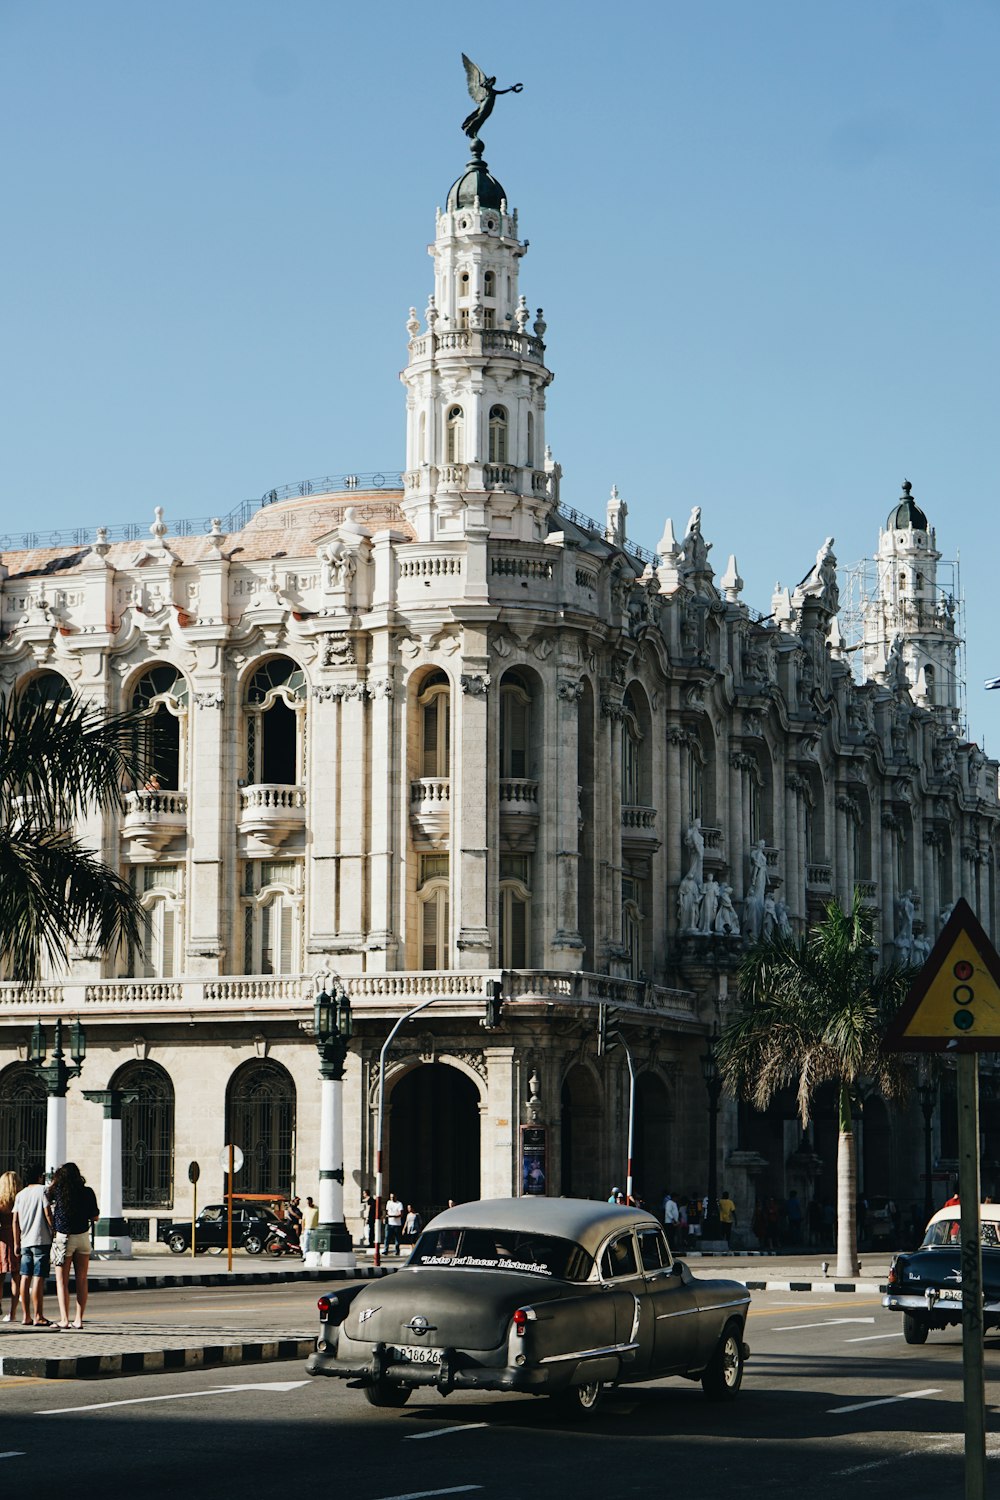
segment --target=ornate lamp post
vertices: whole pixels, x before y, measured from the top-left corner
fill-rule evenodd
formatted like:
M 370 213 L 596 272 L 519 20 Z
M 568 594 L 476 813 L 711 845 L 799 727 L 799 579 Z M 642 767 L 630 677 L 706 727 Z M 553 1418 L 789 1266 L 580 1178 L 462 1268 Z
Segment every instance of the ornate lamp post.
M 938 1085 L 937 1080 L 932 1074 L 931 1068 L 924 1059 L 924 1064 L 921 1068 L 918 1092 L 924 1119 L 924 1178 L 925 1182 L 924 1205 L 924 1216 L 925 1226 L 934 1213 L 932 1178 L 932 1120 L 937 1101 Z
M 47 1040 L 41 1020 L 32 1029 L 29 1046 L 28 1060 L 42 1081 L 47 1091 L 46 1170 L 50 1176 L 66 1159 L 66 1098 L 68 1082 L 79 1075 L 86 1055 L 86 1040 L 84 1030 L 78 1018 L 69 1027 L 69 1050 L 72 1063 L 66 1063 L 63 1045 L 63 1023 L 61 1018 L 57 1018 L 54 1029 L 51 1058 L 46 1062 Z
M 718 1239 L 721 1235 L 717 1211 L 718 1189 L 717 1158 L 717 1121 L 719 1110 L 719 1102 L 723 1085 L 715 1053 L 717 1035 L 714 1031 L 707 1041 L 706 1051 L 700 1058 L 702 1073 L 708 1096 L 709 1125 L 708 1164 L 708 1208 L 703 1228 L 703 1240 Z
M 324 988 L 315 996 L 313 1028 L 320 1059 L 321 1097 L 319 1175 L 319 1226 L 311 1232 L 310 1245 L 305 1258 L 308 1265 L 330 1269 L 335 1268 L 354 1269 L 356 1265 L 351 1235 L 344 1218 L 343 1118 L 343 1083 L 348 1048 L 353 1029 L 350 1001 L 346 991 L 338 986 L 333 997 Z

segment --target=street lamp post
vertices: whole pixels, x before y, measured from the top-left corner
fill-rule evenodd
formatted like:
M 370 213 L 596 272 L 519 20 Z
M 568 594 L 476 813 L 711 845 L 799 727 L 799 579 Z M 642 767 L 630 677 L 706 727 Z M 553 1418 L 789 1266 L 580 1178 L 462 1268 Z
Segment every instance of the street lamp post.
M 66 1097 L 68 1084 L 71 1079 L 79 1076 L 86 1053 L 86 1040 L 84 1030 L 78 1018 L 69 1027 L 69 1050 L 72 1062 L 67 1064 L 63 1047 L 63 1025 L 61 1017 L 55 1023 L 51 1057 L 46 1062 L 47 1040 L 41 1021 L 37 1022 L 31 1032 L 28 1060 L 44 1084 L 47 1094 L 46 1153 L 46 1171 L 49 1176 L 66 1160 Z
M 707 1039 L 706 1051 L 700 1058 L 702 1073 L 708 1096 L 709 1125 L 708 1166 L 708 1208 L 703 1226 L 703 1241 L 720 1238 L 721 1232 L 718 1218 L 717 1123 L 722 1086 L 722 1080 L 715 1052 L 716 1032 Z
M 924 1120 L 924 1176 L 925 1182 L 924 1205 L 924 1217 L 925 1225 L 933 1215 L 932 1154 L 932 1121 L 937 1099 L 937 1081 L 932 1075 L 931 1071 L 928 1067 L 921 1069 L 921 1076 L 918 1089 Z
M 334 997 L 323 989 L 315 996 L 313 1028 L 320 1060 L 321 1094 L 319 1172 L 319 1225 L 310 1232 L 309 1248 L 305 1256 L 306 1264 L 325 1269 L 354 1269 L 356 1265 L 352 1239 L 344 1218 L 343 1110 L 343 1082 L 349 1043 L 353 1029 L 350 1001 L 346 991 L 338 986 Z

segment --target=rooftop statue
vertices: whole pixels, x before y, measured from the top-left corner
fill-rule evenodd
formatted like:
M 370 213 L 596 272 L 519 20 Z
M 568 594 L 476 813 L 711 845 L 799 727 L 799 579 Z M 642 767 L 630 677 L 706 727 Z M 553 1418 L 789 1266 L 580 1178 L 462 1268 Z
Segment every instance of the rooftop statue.
M 493 111 L 496 96 L 510 92 L 517 93 L 522 92 L 523 84 L 518 83 L 506 89 L 496 89 L 496 76 L 486 76 L 463 52 L 462 57 L 466 72 L 469 92 L 476 107 L 463 122 L 462 129 L 472 139 L 477 139 L 480 128 Z

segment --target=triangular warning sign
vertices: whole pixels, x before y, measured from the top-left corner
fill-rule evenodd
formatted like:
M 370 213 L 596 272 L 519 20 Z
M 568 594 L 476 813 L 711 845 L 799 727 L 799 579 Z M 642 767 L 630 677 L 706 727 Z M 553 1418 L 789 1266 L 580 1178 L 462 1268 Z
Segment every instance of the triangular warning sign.
M 888 1050 L 906 1052 L 1000 1050 L 1000 957 L 966 900 L 961 897 L 895 1018 L 887 1029 L 885 1044 Z

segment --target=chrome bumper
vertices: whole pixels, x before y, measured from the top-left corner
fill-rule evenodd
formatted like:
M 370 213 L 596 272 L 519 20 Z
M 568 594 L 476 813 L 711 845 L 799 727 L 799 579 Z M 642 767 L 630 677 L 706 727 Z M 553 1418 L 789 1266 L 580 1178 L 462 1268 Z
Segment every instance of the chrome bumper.
M 385 1344 L 375 1344 L 370 1359 L 364 1362 L 339 1360 L 332 1350 L 317 1349 L 307 1360 L 306 1371 L 309 1375 L 345 1379 L 359 1387 L 376 1384 L 384 1380 L 396 1385 L 435 1387 L 443 1396 L 456 1389 L 474 1389 L 504 1391 L 543 1389 L 548 1383 L 547 1372 L 527 1367 L 487 1366 L 471 1363 L 468 1357 L 453 1349 L 445 1349 L 439 1364 L 415 1364 L 408 1362 L 390 1362 Z

